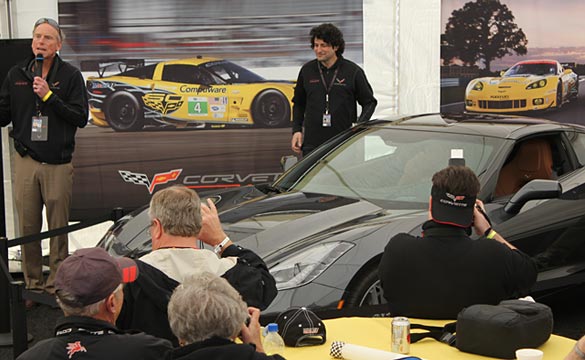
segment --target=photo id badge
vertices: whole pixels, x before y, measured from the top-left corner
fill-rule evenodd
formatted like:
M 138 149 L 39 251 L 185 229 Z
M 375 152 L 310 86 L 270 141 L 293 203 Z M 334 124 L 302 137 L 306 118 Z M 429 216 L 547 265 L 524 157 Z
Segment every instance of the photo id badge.
M 31 139 L 33 141 L 47 141 L 48 135 L 48 116 L 32 116 Z
M 323 114 L 323 121 L 322 126 L 325 127 L 331 127 L 331 114 Z

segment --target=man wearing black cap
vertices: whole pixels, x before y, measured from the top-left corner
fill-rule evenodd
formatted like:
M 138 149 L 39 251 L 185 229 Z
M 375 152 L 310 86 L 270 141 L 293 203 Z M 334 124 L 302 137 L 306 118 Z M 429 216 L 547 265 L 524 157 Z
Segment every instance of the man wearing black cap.
M 55 337 L 40 342 L 17 358 L 21 360 L 32 359 L 36 360 L 53 359 L 94 359 L 98 360 L 164 359 L 165 355 L 172 347 L 170 342 L 141 333 L 127 334 L 116 328 L 115 323 L 123 303 L 123 284 L 134 281 L 138 275 L 137 265 L 131 259 L 125 258 L 114 259 L 104 250 L 100 248 L 79 249 L 61 264 L 57 272 L 55 282 L 57 301 L 66 316 L 57 323 Z
M 88 118 L 88 101 L 84 78 L 79 70 L 59 57 L 58 52 L 62 47 L 63 33 L 58 23 L 51 18 L 41 18 L 34 25 L 30 56 L 21 63 L 10 69 L 0 91 L 0 126 L 13 125 L 9 135 L 13 138 L 16 153 L 13 159 L 15 175 L 13 183 L 15 204 L 18 214 L 20 236 L 38 234 L 42 227 L 42 211 L 45 206 L 49 230 L 68 226 L 73 179 L 72 155 L 74 150 L 76 129 L 86 126 Z M 23 266 L 26 288 L 32 291 L 54 293 L 54 277 L 59 264 L 69 255 L 67 234 L 51 237 L 49 264 L 51 271 L 46 281 L 43 277 L 41 244 L 37 242 L 22 245 Z M 27 307 L 32 306 L 31 302 L 27 299 Z
M 382 287 L 392 315 L 439 319 L 455 319 L 460 310 L 472 304 L 497 304 L 502 300 L 526 295 L 536 280 L 536 265 L 530 257 L 516 248 L 493 230 L 483 213 L 483 203 L 476 199 L 480 189 L 479 180 L 472 170 L 464 166 L 449 166 L 433 175 L 428 221 L 422 225 L 423 235 L 419 237 L 404 233 L 395 235 L 386 246 L 378 269 Z M 481 237 L 476 240 L 469 239 L 471 228 Z

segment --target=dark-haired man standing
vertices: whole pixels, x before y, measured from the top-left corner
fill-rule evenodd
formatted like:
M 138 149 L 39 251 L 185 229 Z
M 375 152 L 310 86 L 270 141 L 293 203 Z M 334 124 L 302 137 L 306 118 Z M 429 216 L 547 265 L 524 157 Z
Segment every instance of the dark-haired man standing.
M 404 233 L 395 235 L 386 246 L 378 270 L 382 287 L 392 315 L 438 319 L 455 319 L 460 310 L 474 304 L 497 304 L 502 300 L 525 296 L 536 281 L 537 271 L 535 262 L 526 254 L 520 251 L 492 229 L 484 214 L 483 203 L 476 199 L 480 189 L 479 180 L 472 170 L 464 166 L 449 166 L 433 175 L 428 221 L 422 225 L 423 235 L 419 237 Z M 481 238 L 474 240 L 470 239 L 469 235 L 472 228 Z
M 303 65 L 300 71 L 295 88 L 293 102 L 293 133 L 291 145 L 293 151 L 305 155 L 332 137 L 351 127 L 353 123 L 368 121 L 374 112 L 377 102 L 373 95 L 373 91 L 363 71 L 358 65 L 342 57 L 345 47 L 345 43 L 342 32 L 332 24 L 323 24 L 313 28 L 310 32 L 311 40 L 311 46 L 317 58 Z M 362 110 L 358 120 L 356 101 L 361 105 Z
M 0 127 L 12 123 L 13 128 L 10 133 L 17 153 L 14 157 L 14 195 L 19 221 L 20 237 L 41 232 L 43 205 L 46 209 L 49 230 L 68 225 L 73 179 L 72 155 L 74 150 L 76 129 L 86 126 L 88 118 L 88 102 L 84 79 L 79 70 L 59 57 L 58 52 L 62 47 L 63 33 L 58 23 L 51 18 L 41 18 L 34 24 L 31 56 L 9 70 L 0 92 Z M 26 288 L 32 291 L 54 293 L 54 276 L 59 265 L 68 255 L 68 235 L 59 235 L 50 238 L 50 274 L 47 280 L 43 279 L 41 246 L 39 241 L 22 245 L 23 265 Z M 34 304 L 27 299 L 27 308 Z

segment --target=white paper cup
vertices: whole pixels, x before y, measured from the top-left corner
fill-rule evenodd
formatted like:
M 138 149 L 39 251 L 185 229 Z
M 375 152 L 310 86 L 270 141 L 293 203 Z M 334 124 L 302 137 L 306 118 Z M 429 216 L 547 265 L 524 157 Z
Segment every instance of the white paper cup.
M 517 360 L 541 360 L 543 357 L 543 353 L 541 350 L 535 349 L 531 349 L 528 348 L 524 349 L 519 349 L 515 352 Z

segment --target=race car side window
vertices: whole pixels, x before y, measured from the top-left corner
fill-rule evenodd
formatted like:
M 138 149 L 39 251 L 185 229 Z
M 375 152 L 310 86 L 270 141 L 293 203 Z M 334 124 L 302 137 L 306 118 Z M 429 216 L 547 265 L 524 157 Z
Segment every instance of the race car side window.
M 216 82 L 213 82 L 210 75 L 202 70 L 196 66 L 184 64 L 174 64 L 170 65 L 166 65 L 163 69 L 162 76 L 162 80 L 172 82 L 194 84 L 208 85 Z

